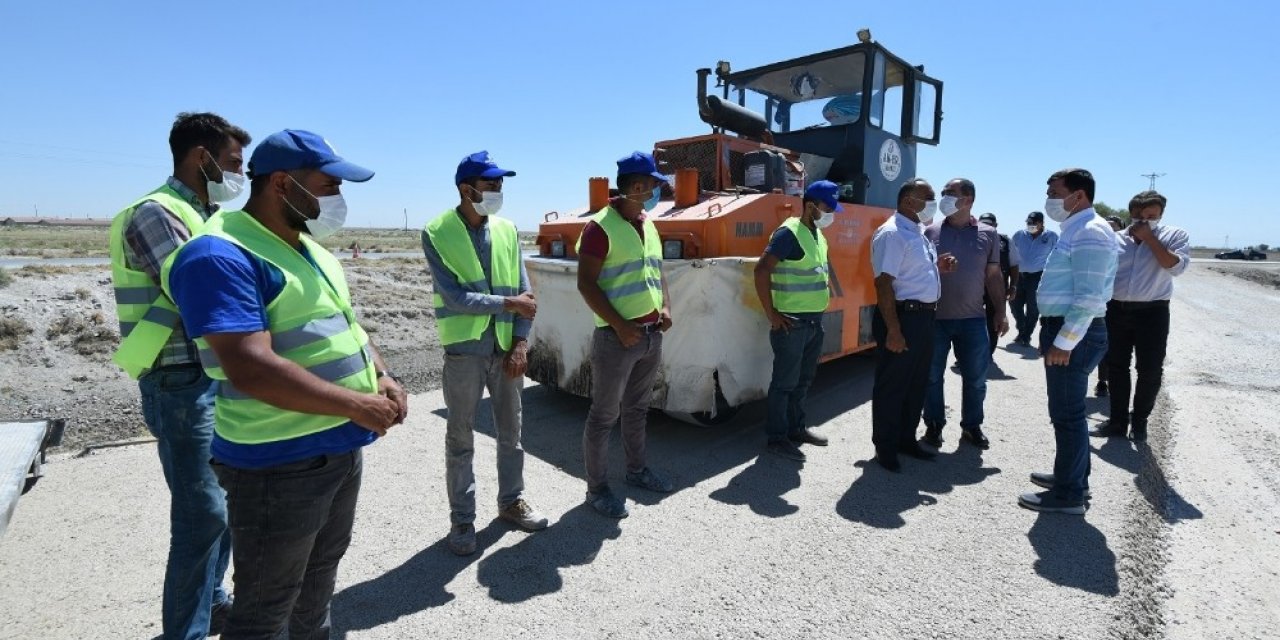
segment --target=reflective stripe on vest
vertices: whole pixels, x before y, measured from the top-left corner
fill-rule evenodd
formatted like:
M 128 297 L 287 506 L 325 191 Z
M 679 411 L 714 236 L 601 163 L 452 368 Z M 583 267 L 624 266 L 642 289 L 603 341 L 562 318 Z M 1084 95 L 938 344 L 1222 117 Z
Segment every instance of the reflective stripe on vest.
M 780 227 L 787 229 L 793 234 L 805 255 L 799 260 L 783 260 L 778 263 L 771 276 L 770 286 L 775 309 L 784 313 L 812 313 L 825 311 L 830 304 L 827 242 L 821 231 L 814 233 L 794 216 L 784 221 Z
M 219 213 L 200 234 L 217 237 L 232 243 L 280 270 L 286 280 L 280 294 L 265 307 L 273 351 L 322 379 L 361 393 L 375 393 L 378 387 L 367 335 L 356 321 L 341 264 L 331 254 L 304 234 L 299 239 L 315 264 L 243 211 Z M 347 423 L 347 417 L 311 414 L 286 410 L 254 398 L 229 382 L 221 364 L 203 335 L 195 340 L 205 372 L 219 383 L 215 403 L 215 430 L 222 439 L 241 444 L 258 444 L 299 438 Z M 161 273 L 166 292 L 170 292 L 170 270 L 181 248 L 167 260 Z
M 647 218 L 643 223 L 644 235 L 643 242 L 634 227 L 610 205 L 591 217 L 605 232 L 609 240 L 609 250 L 597 282 L 616 311 L 625 319 L 636 319 L 661 309 L 663 304 L 661 242 L 655 225 Z M 601 327 L 607 326 L 607 321 L 595 315 L 596 326 Z M 581 241 L 580 237 L 577 244 L 580 250 Z
M 506 219 L 490 216 L 487 221 L 490 240 L 490 282 L 486 278 L 465 222 L 456 209 L 450 209 L 425 225 L 424 230 L 444 265 L 467 291 L 507 297 L 519 294 L 521 256 L 517 230 L 513 223 Z M 496 322 L 495 335 L 500 349 L 505 352 L 511 348 L 515 314 L 505 310 L 497 314 L 470 314 L 449 310 L 439 293 L 434 293 L 433 301 L 440 342 L 445 346 L 456 343 L 477 340 L 483 336 L 491 321 Z
M 114 217 L 110 230 L 110 251 L 113 285 L 122 340 L 112 359 L 134 379 L 152 367 L 180 320 L 176 308 L 146 272 L 130 268 L 125 257 L 125 244 L 124 233 L 138 207 L 147 202 L 156 202 L 177 217 L 191 234 L 198 232 L 204 224 L 204 219 L 192 205 L 171 188 L 165 185 L 132 203 Z

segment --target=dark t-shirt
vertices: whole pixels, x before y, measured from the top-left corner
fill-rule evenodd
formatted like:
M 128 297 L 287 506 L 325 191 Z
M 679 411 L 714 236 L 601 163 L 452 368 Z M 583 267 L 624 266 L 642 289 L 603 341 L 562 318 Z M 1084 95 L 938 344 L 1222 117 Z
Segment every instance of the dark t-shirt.
M 578 251 L 579 255 L 590 256 L 604 261 L 607 257 L 610 245 L 608 235 L 601 226 L 593 220 L 586 223 L 582 232 L 580 245 Z M 630 223 L 635 229 L 643 244 L 644 238 L 644 223 L 646 216 L 642 213 L 634 220 L 623 219 Z M 656 311 L 631 320 L 643 324 L 657 322 L 660 318 L 660 313 Z
M 779 227 L 774 233 L 764 253 L 777 257 L 779 261 L 788 260 L 799 260 L 805 258 L 805 253 L 796 236 L 787 227 Z M 811 313 L 795 313 L 783 314 L 799 319 L 812 322 L 820 323 L 824 312 L 813 312 Z M 816 239 L 817 230 L 811 230 Z

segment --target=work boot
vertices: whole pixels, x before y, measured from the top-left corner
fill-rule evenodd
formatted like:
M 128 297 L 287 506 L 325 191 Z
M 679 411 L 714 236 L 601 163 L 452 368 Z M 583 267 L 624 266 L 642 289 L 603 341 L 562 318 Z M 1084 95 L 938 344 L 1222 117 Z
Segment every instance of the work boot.
M 526 531 L 535 531 L 546 529 L 549 524 L 549 519 L 544 515 L 538 512 L 522 498 L 499 510 L 499 517 Z
M 459 556 L 467 556 L 473 554 L 476 550 L 476 532 L 472 523 L 463 523 L 453 525 L 448 536 L 447 541 L 450 551 Z

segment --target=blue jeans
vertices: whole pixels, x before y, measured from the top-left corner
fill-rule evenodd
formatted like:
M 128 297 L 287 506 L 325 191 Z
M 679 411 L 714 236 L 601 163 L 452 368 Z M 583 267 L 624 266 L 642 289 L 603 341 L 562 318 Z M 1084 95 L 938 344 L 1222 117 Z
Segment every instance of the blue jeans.
M 820 321 L 794 320 L 790 330 L 775 330 L 770 332 L 770 341 L 774 356 L 771 383 L 768 391 L 766 435 L 770 441 L 786 440 L 788 434 L 802 431 L 806 426 L 803 404 L 815 376 L 822 349 L 824 334 Z
M 222 636 L 223 640 L 273 640 L 287 629 L 289 640 L 317 640 L 331 638 L 331 603 L 339 563 L 350 544 L 363 467 L 362 449 L 345 453 L 320 456 L 263 469 L 239 469 L 215 462 L 214 470 L 228 493 L 229 520 L 232 532 L 235 565 L 234 578 L 236 598 Z
M 139 379 L 144 420 L 149 430 L 157 439 L 157 448 L 164 476 L 170 490 L 170 544 L 162 600 L 163 638 L 189 640 L 206 638 L 212 605 L 229 599 L 222 585 L 230 554 L 225 495 L 210 465 L 210 445 L 213 435 L 215 386 L 198 365 L 180 365 L 151 370 Z
M 1055 485 L 1053 491 L 1058 498 L 1070 501 L 1081 501 L 1088 486 L 1091 464 L 1085 399 L 1088 392 L 1090 376 L 1106 354 L 1108 343 L 1108 336 L 1104 318 L 1096 318 L 1082 339 L 1072 351 L 1069 363 L 1064 366 L 1045 366 L 1049 416 L 1054 427 L 1057 450 L 1054 465 Z M 1062 317 L 1045 317 L 1041 321 L 1040 350 L 1042 354 L 1047 353 L 1063 325 Z
M 935 320 L 934 337 L 934 349 L 930 369 L 923 420 L 927 426 L 940 428 L 946 424 L 944 397 L 944 383 L 949 353 L 954 343 L 962 380 L 962 408 L 960 425 L 963 430 L 982 426 L 984 419 L 983 406 L 987 389 L 987 373 L 990 362 L 989 341 L 985 316 L 971 319 L 947 320 Z

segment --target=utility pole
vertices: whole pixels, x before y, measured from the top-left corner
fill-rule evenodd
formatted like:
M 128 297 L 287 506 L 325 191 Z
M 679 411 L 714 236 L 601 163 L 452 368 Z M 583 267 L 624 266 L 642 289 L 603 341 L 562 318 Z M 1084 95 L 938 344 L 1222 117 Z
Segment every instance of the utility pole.
M 408 229 L 407 208 L 404 208 L 404 230 L 407 231 Z
M 39 219 L 38 205 L 33 204 L 33 208 L 35 213 L 35 217 Z
M 1150 190 L 1155 191 L 1156 179 L 1162 177 L 1166 175 L 1166 173 L 1157 173 L 1153 172 L 1148 174 L 1141 174 L 1141 176 L 1149 179 L 1150 183 Z

